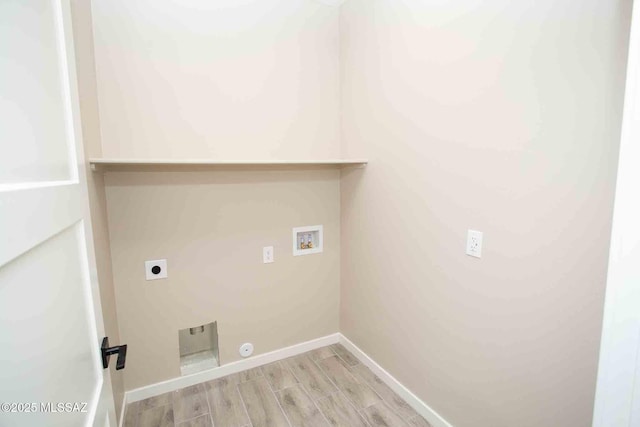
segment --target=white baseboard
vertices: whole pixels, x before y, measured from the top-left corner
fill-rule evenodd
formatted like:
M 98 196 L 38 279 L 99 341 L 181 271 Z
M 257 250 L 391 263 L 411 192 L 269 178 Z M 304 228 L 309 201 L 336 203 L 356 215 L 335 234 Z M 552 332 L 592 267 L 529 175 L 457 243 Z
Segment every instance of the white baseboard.
M 348 350 L 364 365 L 371 369 L 378 377 L 422 416 L 434 427 L 452 427 L 452 425 L 420 399 L 384 369 L 346 337 L 342 334 L 338 334 L 340 343 Z
M 334 334 L 312 340 L 270 352 L 227 364 L 220 367 L 185 376 L 175 378 L 125 392 L 125 402 L 129 403 L 142 400 L 203 382 L 209 381 L 280 360 L 322 347 L 340 342 L 340 334 Z

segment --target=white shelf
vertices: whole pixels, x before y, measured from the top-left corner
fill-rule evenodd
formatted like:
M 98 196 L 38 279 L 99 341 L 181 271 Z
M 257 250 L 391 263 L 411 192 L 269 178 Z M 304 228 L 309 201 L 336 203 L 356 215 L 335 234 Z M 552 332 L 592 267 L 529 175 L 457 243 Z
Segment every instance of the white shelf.
M 92 158 L 88 160 L 93 171 L 122 170 L 135 170 L 154 169 L 171 167 L 186 168 L 208 168 L 231 167 L 251 168 L 262 167 L 332 167 L 337 168 L 353 166 L 358 166 L 362 167 L 367 165 L 368 159 L 331 159 L 309 160 L 222 160 L 200 159 L 124 159 Z

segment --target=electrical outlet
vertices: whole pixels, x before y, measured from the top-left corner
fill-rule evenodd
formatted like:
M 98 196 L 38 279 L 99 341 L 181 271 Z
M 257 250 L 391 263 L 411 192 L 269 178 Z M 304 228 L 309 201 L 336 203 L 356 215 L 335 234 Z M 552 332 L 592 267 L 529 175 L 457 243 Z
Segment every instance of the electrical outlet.
M 472 230 L 468 230 L 466 250 L 466 254 L 474 257 L 481 258 L 482 250 L 483 233 L 479 231 Z
M 273 246 L 268 246 L 270 247 L 263 247 L 263 263 L 265 264 L 274 262 L 274 250 Z
M 147 281 L 152 280 L 164 279 L 168 277 L 167 264 L 167 259 L 162 259 L 158 260 L 145 261 L 145 275 Z

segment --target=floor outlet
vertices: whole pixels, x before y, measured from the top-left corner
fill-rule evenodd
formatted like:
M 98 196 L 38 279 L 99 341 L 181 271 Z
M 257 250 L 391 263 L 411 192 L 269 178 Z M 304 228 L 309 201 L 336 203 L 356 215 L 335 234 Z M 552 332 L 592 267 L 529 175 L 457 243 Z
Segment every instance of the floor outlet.
M 248 357 L 252 355 L 254 349 L 253 344 L 249 343 L 244 343 L 246 344 L 242 344 L 239 350 L 240 355 L 243 357 Z

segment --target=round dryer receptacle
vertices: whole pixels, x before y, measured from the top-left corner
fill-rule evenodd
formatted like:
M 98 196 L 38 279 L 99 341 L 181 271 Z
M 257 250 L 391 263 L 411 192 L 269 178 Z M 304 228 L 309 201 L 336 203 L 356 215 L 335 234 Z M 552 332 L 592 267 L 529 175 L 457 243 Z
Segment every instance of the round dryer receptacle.
M 254 349 L 253 344 L 249 343 L 245 343 L 240 346 L 239 352 L 242 357 L 248 357 L 252 355 Z

